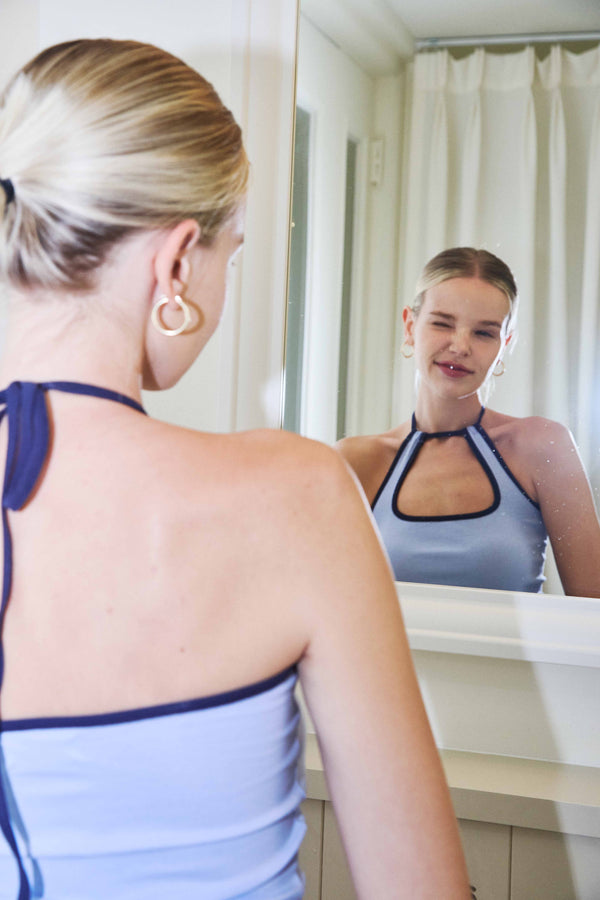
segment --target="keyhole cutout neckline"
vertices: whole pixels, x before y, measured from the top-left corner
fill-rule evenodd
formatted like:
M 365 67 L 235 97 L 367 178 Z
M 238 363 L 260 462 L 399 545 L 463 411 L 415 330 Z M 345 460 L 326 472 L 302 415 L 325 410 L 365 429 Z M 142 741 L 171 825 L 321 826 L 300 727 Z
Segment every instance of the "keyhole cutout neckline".
M 500 493 L 498 483 L 492 471 L 471 437 L 471 429 L 480 430 L 480 425 L 485 409 L 483 405 L 475 422 L 460 429 L 450 431 L 430 432 L 421 431 L 417 426 L 414 412 L 411 421 L 411 431 L 400 450 L 397 459 L 401 456 L 406 445 L 412 442 L 412 448 L 402 470 L 393 493 L 392 504 L 393 514 L 400 519 L 413 522 L 437 522 L 480 518 L 489 515 L 497 509 L 500 502 Z M 402 512 L 399 505 L 401 489 L 416 461 L 420 451 L 426 441 L 438 438 L 450 438 L 461 437 L 465 439 L 470 450 L 475 464 L 482 473 L 491 491 L 491 499 L 487 505 L 467 512 L 450 512 L 420 515 Z
M 411 434 L 418 432 L 423 440 L 438 438 L 460 436 L 464 436 L 468 433 L 467 429 L 471 427 L 478 427 L 481 423 L 485 411 L 485 407 L 481 406 L 478 416 L 475 422 L 465 426 L 461 429 L 450 431 L 428 432 L 419 429 L 416 422 L 416 415 L 414 411 L 411 418 Z

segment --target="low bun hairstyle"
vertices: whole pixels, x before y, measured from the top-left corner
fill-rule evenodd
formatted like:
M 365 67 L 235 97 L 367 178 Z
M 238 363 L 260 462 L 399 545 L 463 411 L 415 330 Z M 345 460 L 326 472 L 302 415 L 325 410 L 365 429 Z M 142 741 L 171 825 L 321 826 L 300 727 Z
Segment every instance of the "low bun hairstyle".
M 86 291 L 94 285 L 94 274 L 117 242 L 134 231 L 172 226 L 189 217 L 199 222 L 202 241 L 209 243 L 237 209 L 247 189 L 248 164 L 239 127 L 212 87 L 201 75 L 176 57 L 150 44 L 103 39 L 70 41 L 44 50 L 14 76 L 0 99 L 0 177 L 11 182 L 15 192 L 12 200 L 0 189 L 0 276 L 16 287 Z

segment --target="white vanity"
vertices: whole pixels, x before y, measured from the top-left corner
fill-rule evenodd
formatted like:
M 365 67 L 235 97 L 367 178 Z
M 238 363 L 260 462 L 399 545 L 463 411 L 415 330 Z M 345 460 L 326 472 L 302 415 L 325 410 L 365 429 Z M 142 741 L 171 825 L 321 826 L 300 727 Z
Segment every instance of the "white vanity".
M 600 600 L 399 583 L 397 587 L 424 698 L 440 751 L 460 826 L 471 879 L 481 900 L 599 900 L 600 891 Z M 309 830 L 301 858 L 307 877 L 307 900 L 351 900 L 354 895 L 330 803 L 314 734 L 307 734 L 307 801 L 305 806 Z

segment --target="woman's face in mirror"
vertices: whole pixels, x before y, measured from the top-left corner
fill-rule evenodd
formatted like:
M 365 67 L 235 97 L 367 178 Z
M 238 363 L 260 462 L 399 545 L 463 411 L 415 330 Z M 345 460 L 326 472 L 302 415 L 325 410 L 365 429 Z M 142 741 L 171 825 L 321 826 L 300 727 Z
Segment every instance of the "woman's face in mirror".
M 420 390 L 426 385 L 436 394 L 452 399 L 458 399 L 476 393 L 490 375 L 510 339 L 506 332 L 510 310 L 508 298 L 499 288 L 476 277 L 458 277 L 448 279 L 426 290 L 421 308 L 416 314 L 409 306 L 404 309 L 405 339 L 407 345 L 414 346 L 416 366 L 420 376 Z

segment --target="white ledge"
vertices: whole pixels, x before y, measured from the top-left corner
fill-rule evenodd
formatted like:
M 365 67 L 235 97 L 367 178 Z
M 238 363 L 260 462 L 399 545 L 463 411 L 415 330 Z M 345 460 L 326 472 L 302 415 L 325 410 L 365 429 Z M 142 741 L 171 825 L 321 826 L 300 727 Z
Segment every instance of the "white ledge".
M 555 663 L 600 668 L 600 599 L 571 597 L 398 582 L 397 590 L 412 649 L 538 662 Z

